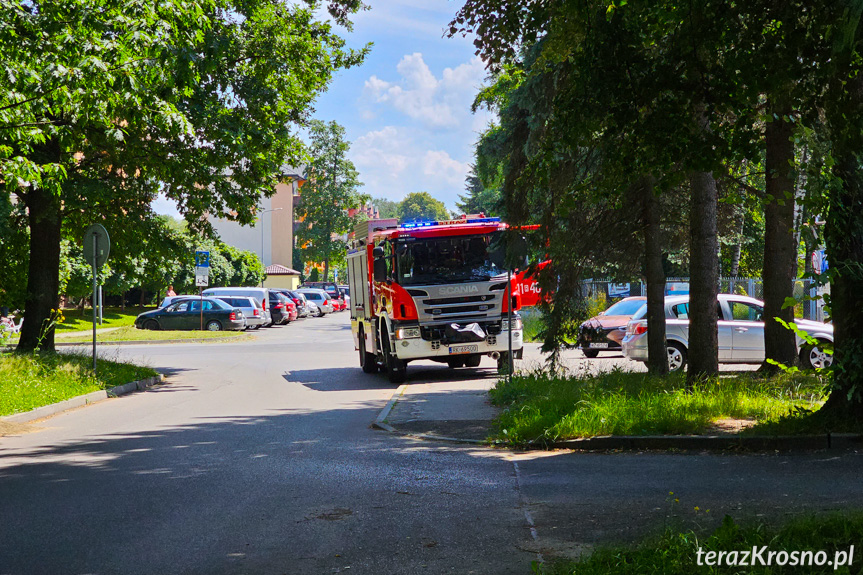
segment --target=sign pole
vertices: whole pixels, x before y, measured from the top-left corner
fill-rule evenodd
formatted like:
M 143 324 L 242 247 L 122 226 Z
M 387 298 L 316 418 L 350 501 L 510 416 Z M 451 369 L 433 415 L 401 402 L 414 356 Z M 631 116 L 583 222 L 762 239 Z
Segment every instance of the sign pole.
M 514 298 L 513 293 L 511 271 L 508 265 L 507 276 L 507 281 L 508 289 L 504 292 L 508 294 L 509 299 L 507 307 L 508 321 L 508 358 L 507 379 L 511 385 L 513 366 L 512 331 L 513 330 L 512 315 L 512 307 Z
M 93 339 L 92 344 L 93 366 L 94 375 L 96 374 L 97 368 L 97 359 L 96 346 L 97 338 L 96 334 L 97 316 L 97 299 L 97 275 L 98 271 L 97 262 L 98 236 L 98 232 L 93 231 L 93 294 L 92 298 L 93 318 Z
M 203 330 L 203 297 L 202 293 L 203 291 L 203 287 L 199 287 L 200 301 L 200 328 L 202 332 Z

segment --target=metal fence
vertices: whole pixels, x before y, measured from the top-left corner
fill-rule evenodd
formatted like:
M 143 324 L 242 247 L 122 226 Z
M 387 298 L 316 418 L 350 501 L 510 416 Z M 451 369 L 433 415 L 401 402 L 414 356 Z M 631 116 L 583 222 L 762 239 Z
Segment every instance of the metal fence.
M 819 287 L 813 279 L 796 279 L 794 283 L 793 297 L 799 302 L 795 308 L 795 316 L 799 318 L 824 321 L 823 298 L 817 297 L 829 292 L 829 285 Z M 644 282 L 621 283 L 608 280 L 591 279 L 584 282 L 585 294 L 588 298 L 604 297 L 608 302 L 630 296 L 646 296 L 646 286 Z M 744 295 L 763 300 L 763 283 L 762 278 L 722 277 L 719 283 L 719 293 Z M 666 278 L 666 295 L 685 295 L 689 293 L 689 278 Z

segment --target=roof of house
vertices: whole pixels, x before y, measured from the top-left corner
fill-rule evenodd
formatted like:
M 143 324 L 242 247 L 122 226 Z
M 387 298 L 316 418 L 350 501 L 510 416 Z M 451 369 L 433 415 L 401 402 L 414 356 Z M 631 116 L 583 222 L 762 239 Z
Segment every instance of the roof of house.
M 301 275 L 299 271 L 293 269 L 279 264 L 274 264 L 266 267 L 266 275 Z

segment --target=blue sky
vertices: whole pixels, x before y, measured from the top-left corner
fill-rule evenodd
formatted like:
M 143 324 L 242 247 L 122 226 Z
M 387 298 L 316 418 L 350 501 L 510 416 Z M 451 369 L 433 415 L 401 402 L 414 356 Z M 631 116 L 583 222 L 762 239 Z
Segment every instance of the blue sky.
M 475 56 L 471 38 L 443 38 L 443 32 L 463 2 L 443 0 L 365 0 L 372 8 L 354 16 L 354 32 L 339 31 L 351 47 L 358 48 L 369 42 L 375 43 L 363 66 L 339 73 L 315 105 L 315 117 L 325 121 L 334 120 L 344 127 L 351 145 L 350 158 L 357 167 L 366 194 L 398 201 L 410 192 L 427 191 L 454 211 L 459 194 L 464 193 L 464 182 L 476 140 L 491 118 L 486 112 L 471 113 L 470 105 L 487 75 L 483 63 Z M 154 206 L 157 211 L 177 215 L 175 209 L 164 200 L 157 200 Z
M 374 45 L 364 65 L 341 73 L 316 105 L 316 117 L 343 125 L 352 144 L 351 156 L 365 185 L 364 193 L 398 201 L 410 192 L 427 191 L 453 209 L 460 193 L 464 193 L 464 181 L 478 136 L 491 118 L 486 112 L 471 113 L 470 105 L 487 75 L 484 64 L 475 56 L 471 38 L 443 38 L 443 32 L 462 3 L 443 0 L 366 0 L 372 9 L 355 16 L 354 33 L 344 35 L 354 48 L 373 41 Z

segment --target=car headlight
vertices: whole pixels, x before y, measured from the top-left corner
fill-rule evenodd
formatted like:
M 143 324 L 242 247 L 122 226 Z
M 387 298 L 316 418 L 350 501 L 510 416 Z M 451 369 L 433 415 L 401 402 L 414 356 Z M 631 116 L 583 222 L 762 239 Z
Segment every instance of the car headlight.
M 420 338 L 421 336 L 420 327 L 408 327 L 406 328 L 397 328 L 395 332 L 396 338 L 397 340 L 416 338 Z
M 512 318 L 513 326 L 513 330 L 521 330 L 523 326 L 521 317 L 516 316 Z M 503 319 L 501 327 L 502 331 L 508 331 L 510 323 L 508 319 Z

